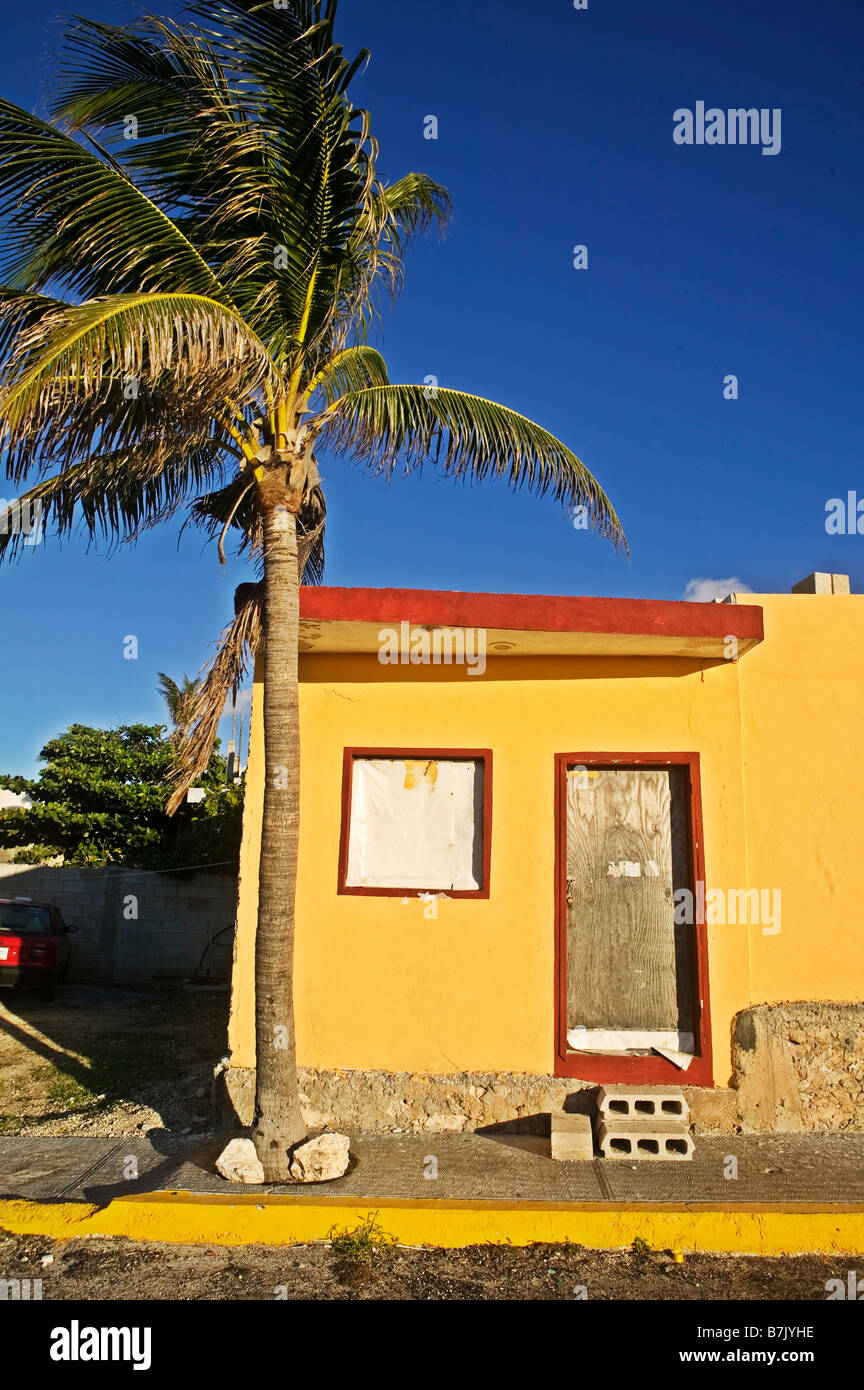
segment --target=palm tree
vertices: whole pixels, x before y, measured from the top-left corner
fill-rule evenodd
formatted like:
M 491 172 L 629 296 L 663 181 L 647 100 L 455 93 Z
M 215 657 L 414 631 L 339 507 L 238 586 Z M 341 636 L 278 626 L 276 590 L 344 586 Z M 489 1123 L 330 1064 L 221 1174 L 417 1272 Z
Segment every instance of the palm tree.
M 305 1137 L 294 1057 L 292 966 L 299 811 L 298 643 L 300 582 L 321 579 L 324 502 L 316 460 L 321 450 L 341 450 L 375 474 L 432 462 L 452 478 L 496 478 L 586 508 L 596 529 L 617 543 L 624 541 L 616 514 L 594 477 L 563 443 L 513 410 L 459 391 L 390 383 L 384 361 L 366 338 L 384 296 L 400 289 L 405 249 L 416 235 L 448 220 L 451 199 L 444 188 L 417 172 L 387 184 L 378 174 L 368 115 L 350 101 L 349 84 L 367 55 L 348 61 L 333 36 L 337 0 L 197 0 L 182 23 L 150 16 L 120 28 L 78 19 L 68 29 L 46 121 L 0 101 L 0 206 L 6 217 L 0 269 L 0 433 L 9 478 L 61 536 L 80 523 L 90 538 L 129 539 L 184 509 L 222 545 L 232 531 L 263 573 L 261 596 L 248 586 L 194 706 L 173 806 L 206 762 L 225 696 L 261 637 L 266 778 L 260 863 L 256 963 L 257 1083 L 253 1136 L 269 1182 L 287 1179 L 290 1148 Z M 1 550 L 14 554 L 23 539 L 0 526 Z
M 193 717 L 194 702 L 202 682 L 201 676 L 192 678 L 184 673 L 180 685 L 164 672 L 158 672 L 158 689 L 165 702 L 172 725 L 172 735 L 179 740 L 187 736 Z

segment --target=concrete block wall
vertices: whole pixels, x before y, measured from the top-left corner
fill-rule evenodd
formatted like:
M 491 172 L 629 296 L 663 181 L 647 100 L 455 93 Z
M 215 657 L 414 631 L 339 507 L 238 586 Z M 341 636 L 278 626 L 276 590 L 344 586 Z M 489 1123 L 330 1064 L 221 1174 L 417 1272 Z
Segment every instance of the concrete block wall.
M 218 981 L 230 979 L 237 887 L 236 876 L 198 874 L 184 877 L 112 867 L 107 869 L 0 863 L 0 897 L 22 896 L 58 906 L 69 924 L 79 929 L 71 939 L 70 981 L 95 980 L 118 983 L 145 983 L 159 976 L 190 976 L 201 966 L 202 975 Z

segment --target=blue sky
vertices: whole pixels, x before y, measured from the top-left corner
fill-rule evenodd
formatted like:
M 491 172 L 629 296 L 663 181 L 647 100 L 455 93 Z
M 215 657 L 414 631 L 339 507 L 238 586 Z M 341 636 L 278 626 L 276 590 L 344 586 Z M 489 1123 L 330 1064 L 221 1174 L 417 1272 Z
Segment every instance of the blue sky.
M 576 451 L 605 487 L 626 526 L 631 559 L 569 524 L 557 505 L 488 484 L 472 489 L 425 475 L 384 485 L 325 455 L 322 468 L 329 504 L 326 581 L 330 584 L 680 598 L 693 578 L 736 578 L 755 591 L 784 591 L 814 568 L 851 574 L 853 593 L 864 585 L 864 537 L 825 534 L 825 501 L 863 487 L 860 418 L 862 55 L 864 12 L 859 0 L 591 0 L 579 11 L 567 0 L 341 0 L 341 38 L 348 52 L 368 46 L 373 58 L 352 91 L 371 112 L 387 178 L 419 167 L 450 187 L 456 216 L 444 242 L 431 235 L 409 257 L 406 291 L 377 336 L 394 380 L 437 381 L 499 400 L 544 424 Z M 7 659 L 0 741 L 0 770 L 30 774 L 42 743 L 73 722 L 107 725 L 164 718 L 155 672 L 196 672 L 229 616 L 235 584 L 253 576 L 242 562 L 219 568 L 214 548 L 172 526 L 111 557 L 51 540 L 0 571 L 0 622 Z M 50 0 L 33 0 L 3 11 L 3 96 L 36 109 L 50 73 L 58 10 Z M 758 146 L 682 146 L 673 142 L 673 112 L 700 102 L 719 108 L 752 107 L 782 110 L 781 153 L 766 157 Z M 81 13 L 117 22 L 131 13 L 126 5 L 77 0 Z M 139 660 L 123 660 L 125 635 L 139 637 Z M 738 400 L 724 400 L 724 377 L 738 376 Z M 588 269 L 573 268 L 575 245 L 588 248 Z M 428 115 L 438 119 L 438 140 L 423 138 Z M 176 14 L 177 6 L 152 0 L 152 9 Z

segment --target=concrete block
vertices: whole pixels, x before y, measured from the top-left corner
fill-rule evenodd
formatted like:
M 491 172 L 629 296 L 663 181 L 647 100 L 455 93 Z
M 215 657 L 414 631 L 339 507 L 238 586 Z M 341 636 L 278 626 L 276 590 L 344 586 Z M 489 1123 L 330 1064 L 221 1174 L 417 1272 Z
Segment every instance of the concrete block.
M 590 1116 L 581 1114 L 568 1114 L 552 1111 L 550 1119 L 551 1147 L 551 1158 L 560 1161 L 592 1161 L 594 1156 Z
M 670 1086 L 643 1086 L 622 1084 L 601 1086 L 598 1096 L 598 1112 L 601 1116 L 621 1120 L 652 1120 L 661 1116 L 664 1120 L 686 1124 L 689 1120 L 689 1108 L 682 1088 Z
M 850 581 L 848 575 L 820 572 L 814 572 L 791 587 L 792 594 L 841 594 L 848 595 L 850 591 Z
M 693 1159 L 694 1144 L 688 1128 L 684 1124 L 666 1121 L 662 1119 L 633 1121 L 600 1116 L 595 1123 L 595 1131 L 598 1147 L 602 1156 L 609 1159 L 661 1161 L 685 1161 Z
M 685 1097 L 688 1103 L 692 1128 L 696 1134 L 731 1132 L 735 1131 L 738 1121 L 738 1096 L 737 1091 L 725 1088 L 708 1088 L 692 1086 L 684 1088 Z

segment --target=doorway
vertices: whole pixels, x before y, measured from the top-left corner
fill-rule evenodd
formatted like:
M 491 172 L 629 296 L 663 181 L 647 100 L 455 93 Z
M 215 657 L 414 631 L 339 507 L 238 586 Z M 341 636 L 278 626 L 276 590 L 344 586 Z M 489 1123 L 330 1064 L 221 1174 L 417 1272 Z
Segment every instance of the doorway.
M 706 959 L 703 924 L 694 921 L 687 904 L 697 901 L 695 883 L 702 878 L 697 754 L 559 755 L 557 798 L 558 1003 L 557 1054 L 563 1074 L 597 1077 L 599 1069 L 607 1079 L 698 1081 L 708 1060 Z

